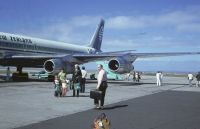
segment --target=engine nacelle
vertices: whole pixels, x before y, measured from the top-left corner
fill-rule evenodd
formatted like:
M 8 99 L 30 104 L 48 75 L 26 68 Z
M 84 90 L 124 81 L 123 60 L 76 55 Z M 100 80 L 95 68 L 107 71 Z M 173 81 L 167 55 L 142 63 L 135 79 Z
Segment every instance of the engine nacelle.
M 113 72 L 120 73 L 120 74 L 127 73 L 134 69 L 133 64 L 132 66 L 132 62 L 126 61 L 125 59 L 121 58 L 115 58 L 117 59 L 112 59 L 108 62 L 108 66 L 111 71 Z
M 46 72 L 55 74 L 59 72 L 60 72 L 60 71 L 63 67 L 65 69 L 67 73 L 72 73 L 73 71 L 73 65 L 71 63 L 62 61 L 61 59 L 53 59 L 45 61 L 44 66 L 44 68 Z

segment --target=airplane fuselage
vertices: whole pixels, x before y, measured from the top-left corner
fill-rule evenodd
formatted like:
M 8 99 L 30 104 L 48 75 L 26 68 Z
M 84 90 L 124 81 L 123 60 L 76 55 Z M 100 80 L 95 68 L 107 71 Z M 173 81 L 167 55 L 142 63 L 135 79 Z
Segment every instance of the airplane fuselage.
M 94 53 L 95 50 L 93 48 L 85 46 L 75 45 L 67 43 L 54 41 L 35 38 L 24 36 L 17 35 L 6 33 L 0 32 L 0 49 L 1 57 L 5 55 L 10 56 L 17 53 L 18 54 L 23 54 L 27 53 L 32 54 L 63 54 L 83 53 Z M 5 53 L 7 54 L 4 54 Z

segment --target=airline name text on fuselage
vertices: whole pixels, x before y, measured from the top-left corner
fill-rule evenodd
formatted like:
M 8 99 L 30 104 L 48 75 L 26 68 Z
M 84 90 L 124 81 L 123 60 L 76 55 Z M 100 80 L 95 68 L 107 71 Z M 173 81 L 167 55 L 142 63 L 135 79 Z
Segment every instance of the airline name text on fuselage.
M 12 36 L 0 35 L 0 40 L 6 40 L 10 39 L 11 41 L 24 43 L 31 44 L 32 44 L 32 40 L 31 39 L 18 37 Z

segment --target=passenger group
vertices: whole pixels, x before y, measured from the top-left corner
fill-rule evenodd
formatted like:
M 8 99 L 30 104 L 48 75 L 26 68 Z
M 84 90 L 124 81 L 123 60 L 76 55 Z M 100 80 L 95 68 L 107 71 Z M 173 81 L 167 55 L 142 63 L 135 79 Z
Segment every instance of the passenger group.
M 85 82 L 87 74 L 87 70 L 86 72 L 84 65 L 82 68 L 82 70 L 80 70 L 80 68 L 78 64 L 77 63 L 74 67 L 74 71 L 72 76 L 72 80 L 70 81 L 67 77 L 67 75 L 65 69 L 60 69 L 62 70 L 58 73 L 59 74 L 55 76 L 54 83 L 55 87 L 54 87 L 55 89 L 54 96 L 58 97 L 62 97 L 66 96 L 67 92 L 71 89 L 73 90 L 73 96 L 75 96 L 79 97 L 79 92 L 84 93 L 85 91 Z

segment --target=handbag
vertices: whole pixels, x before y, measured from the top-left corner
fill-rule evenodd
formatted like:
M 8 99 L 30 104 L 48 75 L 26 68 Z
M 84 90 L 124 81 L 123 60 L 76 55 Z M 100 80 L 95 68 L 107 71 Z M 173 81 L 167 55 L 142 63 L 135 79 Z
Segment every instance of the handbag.
M 80 90 L 80 83 L 74 83 L 74 90 Z
M 92 99 L 96 99 L 100 100 L 102 97 L 102 91 L 97 90 L 95 89 L 96 90 L 91 90 L 90 93 L 90 98 Z
M 104 113 L 100 114 L 94 121 L 92 126 L 93 128 L 94 129 L 110 129 L 111 123 L 110 121 L 105 114 L 106 113 Z

